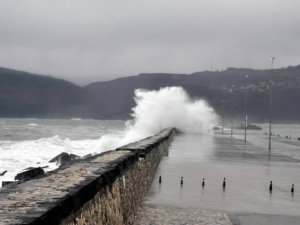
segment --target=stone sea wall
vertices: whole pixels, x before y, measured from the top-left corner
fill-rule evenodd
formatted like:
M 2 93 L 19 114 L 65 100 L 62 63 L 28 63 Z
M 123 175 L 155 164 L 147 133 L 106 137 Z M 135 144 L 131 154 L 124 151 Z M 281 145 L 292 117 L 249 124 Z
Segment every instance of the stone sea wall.
M 137 210 L 141 207 L 144 198 L 152 183 L 157 168 L 163 156 L 167 154 L 169 144 L 174 133 L 174 129 L 166 129 L 155 135 L 140 141 L 126 145 L 113 151 L 108 152 L 65 166 L 38 179 L 28 181 L 20 184 L 5 188 L 0 193 L 0 225 L 25 224 L 30 224 L 34 225 L 41 224 L 46 225 L 50 224 L 71 225 L 75 224 L 82 225 L 120 225 L 133 224 Z

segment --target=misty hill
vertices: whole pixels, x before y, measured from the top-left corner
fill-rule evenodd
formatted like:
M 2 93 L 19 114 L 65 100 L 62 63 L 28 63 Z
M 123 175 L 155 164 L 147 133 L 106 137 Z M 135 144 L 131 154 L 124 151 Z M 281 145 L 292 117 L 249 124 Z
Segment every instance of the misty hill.
M 232 111 L 235 117 L 243 117 L 245 109 L 245 94 L 247 91 L 248 101 L 248 112 L 250 119 L 264 121 L 268 120 L 269 116 L 269 86 L 270 78 L 273 77 L 273 116 L 275 120 L 280 121 L 296 120 L 300 122 L 300 117 L 298 113 L 300 110 L 300 104 L 296 104 L 300 98 L 300 65 L 298 66 L 272 70 L 256 70 L 250 69 L 228 68 L 226 71 L 214 72 L 207 71 L 194 73 L 189 75 L 183 74 L 163 74 L 159 73 L 153 74 L 141 74 L 137 76 L 126 77 L 110 81 L 98 82 L 89 85 L 84 88 L 88 91 L 91 97 L 90 102 L 93 112 L 97 112 L 100 118 L 122 118 L 126 117 L 130 114 L 130 110 L 134 105 L 133 97 L 135 89 L 139 88 L 156 90 L 162 87 L 173 86 L 182 86 L 194 98 L 205 98 L 216 110 L 219 114 L 223 114 L 226 117 L 230 117 L 231 111 L 231 100 L 232 102 Z M 105 105 L 105 109 L 100 109 Z M 233 91 L 231 96 L 231 87 Z
M 134 103 L 134 90 L 138 88 L 156 90 L 162 87 L 173 86 L 182 86 L 194 98 L 205 98 L 216 110 L 220 114 L 230 118 L 231 110 L 235 117 L 243 117 L 245 107 L 245 95 L 247 91 L 248 101 L 248 112 L 250 120 L 267 120 L 269 116 L 269 91 L 268 87 L 271 76 L 273 77 L 273 105 L 274 119 L 278 121 L 299 120 L 300 105 L 298 101 L 300 97 L 300 66 L 271 70 L 261 70 L 230 68 L 224 71 L 211 72 L 207 71 L 190 74 L 169 74 L 163 73 L 148 74 L 144 73 L 136 76 L 125 77 L 109 81 L 96 82 L 84 87 L 80 87 L 66 81 L 47 76 L 42 76 L 8 69 L 0 68 L 0 117 L 79 117 L 105 119 L 121 119 L 128 118 Z
M 206 86 L 202 84 L 195 84 L 182 82 L 189 76 L 188 75 L 180 74 L 141 74 L 137 76 L 125 77 L 114 80 L 105 82 L 99 82 L 91 84 L 84 88 L 89 92 L 91 97 L 90 102 L 93 106 L 93 112 L 100 112 L 101 107 L 105 106 L 105 109 L 101 110 L 104 114 L 100 116 L 105 116 L 105 118 L 127 118 L 131 111 L 131 109 L 134 105 L 134 90 L 139 88 L 144 89 L 153 90 L 157 90 L 163 87 L 174 86 L 181 86 L 194 96 L 200 96 L 205 97 L 216 94 Z M 97 96 L 106 96 L 101 98 Z
M 76 115 L 80 112 L 86 99 L 86 91 L 82 88 L 66 81 L 48 76 L 37 75 L 25 72 L 2 68 L 0 68 L 0 117 L 60 117 Z

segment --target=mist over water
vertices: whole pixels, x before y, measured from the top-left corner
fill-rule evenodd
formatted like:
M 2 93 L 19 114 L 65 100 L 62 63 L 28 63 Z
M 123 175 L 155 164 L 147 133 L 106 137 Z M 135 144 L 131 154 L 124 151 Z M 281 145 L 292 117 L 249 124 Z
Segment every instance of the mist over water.
M 0 147 L 0 173 L 5 170 L 8 171 L 6 175 L 0 178 L 0 180 L 13 180 L 14 176 L 22 170 L 28 167 L 49 166 L 49 171 L 58 167 L 55 163 L 48 163 L 48 161 L 60 153 L 65 152 L 83 156 L 89 154 L 95 154 L 114 149 L 121 146 L 144 138 L 148 136 L 153 135 L 165 128 L 174 127 L 185 133 L 196 133 L 200 134 L 209 132 L 217 120 L 217 116 L 212 108 L 203 100 L 192 100 L 182 87 L 168 87 L 154 91 L 142 90 L 140 89 L 135 91 L 135 99 L 136 105 L 132 110 L 132 119 L 126 122 L 126 126 L 122 121 L 117 122 L 111 121 L 68 120 L 9 119 L 11 120 L 0 119 L 1 124 Z

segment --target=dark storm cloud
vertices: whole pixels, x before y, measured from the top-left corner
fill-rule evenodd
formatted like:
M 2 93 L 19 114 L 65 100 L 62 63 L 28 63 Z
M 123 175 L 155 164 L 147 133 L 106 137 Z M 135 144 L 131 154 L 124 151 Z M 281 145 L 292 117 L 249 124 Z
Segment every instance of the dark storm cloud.
M 81 0 L 0 0 L 0 66 L 7 67 L 52 75 L 73 81 L 81 84 L 96 80 L 106 80 L 121 76 L 137 74 L 141 72 L 170 72 L 187 73 L 208 69 L 212 66 L 216 69 L 224 69 L 230 66 L 240 67 L 267 68 L 270 64 L 269 60 L 272 55 L 276 57 L 276 67 L 299 64 L 300 60 L 300 47 L 299 43 L 300 33 L 299 23 L 300 17 L 298 10 L 300 6 L 300 1 L 296 0 L 149 0 Z

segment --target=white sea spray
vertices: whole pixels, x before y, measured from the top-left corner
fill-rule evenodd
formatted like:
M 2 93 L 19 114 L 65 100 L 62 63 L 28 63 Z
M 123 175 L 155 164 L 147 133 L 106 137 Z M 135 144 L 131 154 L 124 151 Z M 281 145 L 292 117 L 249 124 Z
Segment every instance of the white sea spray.
M 205 100 L 197 99 L 192 100 L 183 88 L 179 87 L 166 87 L 158 90 L 148 90 L 136 89 L 134 98 L 137 105 L 132 110 L 132 119 L 127 121 L 125 130 L 117 133 L 115 132 L 103 135 L 98 139 L 85 139 L 75 140 L 57 135 L 33 140 L 5 141 L 0 142 L 0 172 L 7 170 L 5 176 L 0 177 L 0 180 L 13 180 L 15 175 L 22 170 L 28 167 L 49 166 L 46 170 L 52 170 L 59 166 L 54 163 L 48 163 L 48 161 L 60 153 L 65 152 L 82 156 L 89 154 L 94 154 L 114 149 L 121 146 L 155 134 L 165 128 L 174 127 L 183 132 L 188 133 L 201 134 L 210 132 L 217 120 L 217 116 L 213 109 Z M 38 130 L 40 126 L 35 123 L 30 123 L 29 128 Z M 23 128 L 28 130 L 28 125 Z

